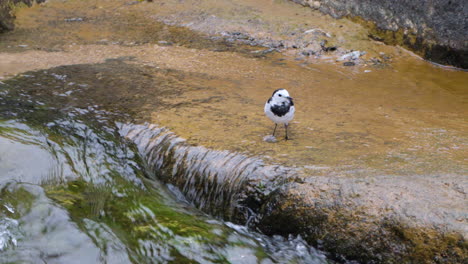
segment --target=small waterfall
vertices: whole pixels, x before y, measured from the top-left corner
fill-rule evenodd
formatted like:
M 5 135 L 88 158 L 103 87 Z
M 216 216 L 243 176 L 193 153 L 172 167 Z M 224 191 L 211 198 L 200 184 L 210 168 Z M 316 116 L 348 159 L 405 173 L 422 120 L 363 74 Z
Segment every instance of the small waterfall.
M 249 223 L 256 218 L 258 212 L 265 202 L 274 192 L 284 185 L 295 171 L 291 169 L 276 165 L 265 165 L 261 159 L 249 157 L 243 154 L 213 150 L 198 146 L 191 146 L 184 140 L 165 128 L 150 124 L 139 125 L 129 124 L 118 124 L 121 135 L 135 143 L 139 151 L 146 161 L 150 169 L 160 180 L 177 186 L 189 201 L 202 210 L 224 219 L 240 223 Z

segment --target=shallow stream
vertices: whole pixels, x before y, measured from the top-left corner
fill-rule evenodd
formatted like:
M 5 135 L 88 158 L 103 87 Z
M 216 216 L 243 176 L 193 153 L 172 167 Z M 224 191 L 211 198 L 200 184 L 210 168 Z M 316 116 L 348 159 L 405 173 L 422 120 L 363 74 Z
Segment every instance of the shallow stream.
M 285 0 L 191 0 L 183 1 L 49 0 L 44 4 L 16 10 L 16 30 L 0 35 L 0 263 L 194 263 L 329 263 L 352 251 L 369 253 L 364 260 L 380 258 L 378 244 L 365 228 L 356 233 L 351 227 L 393 217 L 412 226 L 442 226 L 466 236 L 467 145 L 467 94 L 468 73 L 431 64 L 403 49 L 369 40 L 366 28 L 345 19 L 338 20 Z M 302 205 L 289 198 L 281 202 L 296 215 L 311 216 L 311 208 L 327 212 L 317 227 L 305 224 L 317 237 L 288 237 L 270 236 L 229 222 L 251 223 L 255 221 L 254 207 L 261 208 L 260 200 L 252 201 L 253 207 L 245 206 L 244 188 L 250 179 L 251 192 L 267 196 L 288 181 L 293 182 L 288 190 Z M 296 101 L 296 116 L 290 127 L 291 140 L 286 141 L 279 137 L 276 143 L 263 142 L 263 138 L 271 132 L 273 125 L 263 114 L 263 105 L 274 89 L 287 88 Z M 282 222 L 271 229 L 273 234 L 298 231 Z M 358 51 L 359 56 L 345 66 L 340 57 Z M 417 237 L 408 244 L 418 247 L 429 239 Z M 305 240 L 321 249 L 326 246 L 330 255 L 307 244 Z M 360 217 L 347 219 L 343 211 Z M 336 220 L 340 231 L 328 223 Z M 406 250 L 406 245 L 397 242 L 398 249 Z
M 67 82 L 67 76 L 45 71 L 29 73 L 0 84 L 0 182 L 0 263 L 194 263 L 329 263 L 323 253 L 311 247 L 300 237 L 269 237 L 240 226 L 213 218 L 194 208 L 174 186 L 167 186 L 157 181 L 154 170 L 139 153 L 135 145 L 121 136 L 123 128 L 132 128 L 130 116 L 101 110 L 100 106 L 81 101 L 78 108 L 64 102 L 78 100 L 72 93 L 82 89 L 93 88 L 92 84 Z M 64 82 L 75 88 L 59 93 L 53 86 Z M 44 90 L 55 90 L 55 95 L 42 94 Z

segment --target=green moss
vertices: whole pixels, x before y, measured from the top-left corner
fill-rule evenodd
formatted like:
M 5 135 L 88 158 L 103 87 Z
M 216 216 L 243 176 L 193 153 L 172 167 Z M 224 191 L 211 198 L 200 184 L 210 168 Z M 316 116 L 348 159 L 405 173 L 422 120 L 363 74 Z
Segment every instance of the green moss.
M 160 195 L 152 191 L 144 190 L 129 186 L 101 186 L 88 183 L 82 180 L 76 180 L 60 186 L 53 185 L 44 187 L 48 196 L 61 205 L 69 211 L 73 220 L 81 224 L 84 218 L 106 223 L 109 226 L 125 241 L 131 242 L 135 247 L 138 243 L 139 239 L 151 239 L 163 235 L 158 239 L 164 239 L 165 236 L 172 236 L 172 233 L 181 236 L 198 238 L 204 240 L 218 239 L 211 231 L 211 227 L 207 224 L 194 218 L 192 215 L 176 210 L 162 202 Z
M 369 37 L 383 42 L 389 45 L 398 45 L 412 50 L 420 56 L 425 56 L 427 48 L 432 45 L 428 41 L 424 41 L 418 37 L 416 33 L 410 30 L 405 30 L 401 28 L 396 31 L 388 30 L 383 29 L 379 28 L 375 22 L 366 20 L 361 17 L 357 16 L 346 16 L 346 18 L 354 22 L 362 25 L 369 30 Z
M 435 229 L 423 228 L 414 228 L 403 225 L 394 225 L 393 230 L 396 235 L 401 238 L 402 242 L 408 245 L 411 250 L 409 250 L 409 254 L 405 257 L 406 261 L 417 262 L 424 262 L 447 263 L 448 260 L 452 263 L 462 263 L 464 259 L 468 259 L 468 250 L 467 243 L 461 235 L 456 233 L 444 233 Z
M 33 203 L 35 198 L 33 194 L 32 194 L 22 187 L 21 187 L 11 191 L 7 188 L 0 189 L 0 201 L 3 203 L 8 204 L 17 209 L 14 213 L 10 217 L 17 218 L 23 213 L 29 211 Z
M 352 207 L 344 205 L 328 205 L 321 203 L 317 203 L 312 206 L 304 203 L 300 197 L 290 196 L 277 197 L 269 204 L 265 204 L 264 218 L 258 227 L 267 234 L 281 234 L 285 235 L 292 234 L 300 235 L 313 245 L 317 246 L 320 240 L 320 246 L 336 257 L 345 256 L 350 260 L 356 260 L 363 263 L 462 263 L 467 258 L 468 246 L 462 235 L 455 233 L 444 233 L 443 231 L 428 227 L 412 227 L 393 217 L 381 220 L 366 214 L 366 208 Z
M 28 0 L 3 0 L 1 1 L 0 2 L 0 32 L 5 31 L 11 30 L 14 28 L 14 24 L 15 14 L 18 9 L 30 6 L 32 1 Z

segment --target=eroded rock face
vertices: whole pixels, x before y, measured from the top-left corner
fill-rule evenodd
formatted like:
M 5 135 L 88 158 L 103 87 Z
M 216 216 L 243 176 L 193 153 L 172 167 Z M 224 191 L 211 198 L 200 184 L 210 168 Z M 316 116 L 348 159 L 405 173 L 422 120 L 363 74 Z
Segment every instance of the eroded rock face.
M 297 3 L 317 9 L 336 18 L 350 17 L 370 27 L 370 36 L 390 44 L 401 45 L 414 51 L 427 59 L 438 63 L 447 64 L 463 68 L 468 68 L 468 6 L 465 0 L 440 0 L 430 1 L 424 0 L 412 1 L 408 0 L 398 1 L 385 0 L 383 1 L 361 0 L 322 0 L 318 1 L 304 0 L 291 0 Z
M 462 233 L 463 225 L 460 221 L 463 210 L 463 204 L 453 203 L 455 210 L 451 211 L 448 204 L 441 203 L 439 207 L 426 210 L 432 202 L 424 197 L 426 192 L 432 192 L 436 196 L 448 194 L 455 200 L 463 201 L 463 194 L 445 187 L 444 183 L 434 183 L 440 179 L 435 180 L 430 177 L 411 177 L 403 182 L 395 178 L 386 176 L 366 179 L 326 179 L 319 177 L 302 182 L 292 182 L 279 189 L 267 199 L 260 210 L 258 228 L 268 234 L 299 234 L 311 243 L 320 248 L 326 249 L 337 259 L 344 257 L 364 263 L 462 263 L 466 258 L 465 239 Z M 455 180 L 446 176 L 443 181 Z M 426 181 L 434 181 L 428 185 Z

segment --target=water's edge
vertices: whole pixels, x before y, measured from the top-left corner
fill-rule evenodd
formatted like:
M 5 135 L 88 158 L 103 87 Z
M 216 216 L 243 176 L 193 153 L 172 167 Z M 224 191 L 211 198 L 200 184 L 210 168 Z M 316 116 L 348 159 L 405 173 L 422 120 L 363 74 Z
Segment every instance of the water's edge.
M 134 142 L 152 169 L 163 182 L 177 186 L 189 201 L 204 211 L 226 220 L 256 228 L 269 235 L 277 234 L 287 236 L 291 234 L 300 235 L 314 246 L 332 253 L 335 260 L 344 257 L 368 263 L 374 261 L 381 263 L 411 262 L 461 263 L 466 255 L 466 243 L 462 232 L 444 224 L 435 225 L 422 219 L 413 219 L 414 223 L 410 224 L 398 210 L 412 210 L 412 207 L 395 209 L 391 204 L 378 205 L 387 208 L 387 212 L 371 212 L 377 209 L 362 200 L 360 196 L 370 195 L 362 192 L 350 198 L 348 188 L 359 189 L 359 179 L 338 180 L 314 179 L 315 193 L 304 193 L 299 186 L 304 183 L 296 169 L 273 165 L 266 165 L 258 158 L 252 158 L 241 154 L 212 150 L 198 146 L 191 146 L 168 130 L 152 124 L 138 125 L 120 124 L 122 136 Z M 382 178 L 383 183 L 391 183 L 391 178 Z M 330 193 L 338 193 L 334 198 Z
M 119 115 L 111 120 L 119 120 L 120 134 L 137 147 L 152 174 L 145 176 L 163 181 L 179 196 L 211 215 L 259 230 L 268 235 L 300 235 L 313 245 L 332 254 L 335 259 L 344 262 L 344 258 L 367 263 L 461 263 L 468 258 L 466 220 L 466 193 L 468 177 L 462 170 L 463 159 L 455 155 L 462 152 L 463 137 L 445 140 L 451 133 L 436 133 L 463 119 L 456 109 L 464 109 L 461 102 L 450 105 L 463 90 L 463 78 L 448 72 L 438 72 L 400 54 L 400 50 L 369 43 L 366 32 L 353 23 L 341 21 L 332 27 L 324 27 L 336 21 L 317 17 L 307 21 L 311 13 L 303 13 L 298 5 L 285 1 L 291 8 L 280 7 L 281 12 L 267 12 L 273 17 L 287 10 L 297 18 L 293 21 L 279 20 L 281 25 L 301 24 L 299 28 L 292 27 L 272 36 L 306 67 L 315 67 L 319 57 L 328 58 L 338 67 L 287 71 L 290 67 L 283 58 L 264 59 L 265 55 L 278 49 L 275 45 L 265 51 L 239 48 L 243 55 L 219 51 L 235 51 L 237 46 L 188 31 L 177 19 L 191 17 L 199 22 L 188 27 L 197 32 L 206 29 L 229 31 L 225 39 L 239 39 L 246 44 L 262 43 L 257 35 L 239 30 L 246 19 L 228 20 L 235 27 L 222 29 L 222 14 L 204 10 L 184 12 L 187 2 L 156 1 L 152 3 L 135 1 L 116 7 L 113 1 L 96 1 L 97 5 L 86 5 L 87 1 L 66 1 L 69 5 L 62 6 L 62 1 L 48 1 L 48 7 L 35 6 L 18 18 L 19 26 L 15 32 L 3 34 L 2 44 L 6 63 L 0 66 L 0 75 L 24 72 L 15 88 L 24 101 L 12 100 L 3 106 L 6 114 L 14 104 L 30 123 L 46 126 L 31 115 L 46 117 L 52 113 L 41 103 L 34 104 L 29 100 L 37 98 L 60 109 L 93 109 L 96 105 L 112 112 L 124 113 L 140 121 L 131 121 Z M 256 106 L 271 89 L 290 87 L 296 90 L 298 107 L 296 138 L 286 144 L 258 145 L 265 132 L 261 111 Z M 346 156 L 358 145 L 363 154 L 373 155 L 380 146 L 382 162 L 392 175 L 371 176 L 363 164 L 374 162 L 370 158 L 349 169 L 349 175 L 340 175 L 339 171 L 316 173 L 318 167 L 347 165 L 343 158 L 358 160 L 363 156 Z M 268 164 L 266 153 L 281 147 L 290 147 L 285 153 L 306 157 L 307 170 L 302 170 L 301 164 L 276 162 L 292 167 Z M 418 126 L 429 128 L 434 139 L 406 145 L 394 139 Z M 226 143 L 212 146 L 203 141 L 191 145 L 179 136 L 194 141 L 184 131 L 184 126 L 208 138 L 218 133 Z M 334 60 L 351 50 L 370 51 L 361 59 L 347 58 L 358 67 L 346 68 Z M 197 116 L 197 112 L 173 122 L 157 119 L 165 108 L 178 112 L 166 112 L 165 120 L 195 110 L 200 111 L 212 106 L 206 117 L 187 122 Z M 256 26 L 261 3 L 242 10 L 252 10 L 251 33 L 270 32 Z M 350 42 L 337 47 L 333 40 L 350 30 L 354 32 Z M 235 135 L 219 127 L 235 128 L 249 120 L 250 128 Z M 414 156 L 409 147 L 423 147 L 426 156 L 422 159 L 405 159 Z M 370 95 L 392 97 L 386 102 L 374 99 L 367 105 Z M 241 106 L 257 114 L 233 113 Z M 325 152 L 336 161 L 321 164 Z M 407 126 L 422 118 L 436 121 Z M 392 56 L 406 63 L 389 65 Z M 174 9 L 176 21 L 160 19 L 171 18 L 170 5 Z M 250 149 L 240 144 L 245 138 L 251 141 Z M 444 98 L 421 103 L 417 98 L 434 98 Z M 373 132 L 362 130 L 362 125 L 372 125 Z M 449 144 L 454 147 L 448 156 L 444 148 Z M 393 168 L 401 163 L 412 169 Z M 78 204 L 72 206 L 75 212 L 82 212 Z M 92 112 L 107 118 L 108 112 Z M 40 72 L 25 72 L 32 69 L 48 69 Z M 182 28 L 168 27 L 169 21 Z M 420 173 L 412 167 L 426 167 Z M 306 101 L 314 102 L 316 107 L 307 106 Z M 240 154 L 233 151 L 245 151 L 253 154 Z M 152 202 L 154 197 L 146 195 L 147 201 Z M 388 129 L 399 133 L 381 133 Z M 455 96 L 444 90 L 454 89 Z M 205 127 L 194 126 L 199 120 Z M 138 125 L 146 120 L 153 124 Z M 54 17 L 53 23 L 43 18 Z M 221 24 L 218 28 L 206 24 Z M 109 37 L 102 40 L 103 31 Z M 63 64 L 72 66 L 51 68 Z M 238 143 L 238 149 L 228 148 Z M 440 107 L 426 107 L 432 103 Z M 155 124 L 169 126 L 169 130 Z M 320 146 L 321 141 L 332 142 Z M 233 64 L 223 68 L 220 64 Z M 426 77 L 437 75 L 435 80 Z
M 464 8 L 464 1 L 401 1 L 397 2 L 391 1 L 333 1 L 323 0 L 319 1 L 301 0 L 291 0 L 291 1 L 322 12 L 338 19 L 346 17 L 363 25 L 369 29 L 369 37 L 392 45 L 399 45 L 415 52 L 426 59 L 433 62 L 458 67 L 464 69 L 468 68 L 468 52 L 466 42 L 466 19 L 462 19 L 467 15 L 468 9 Z

